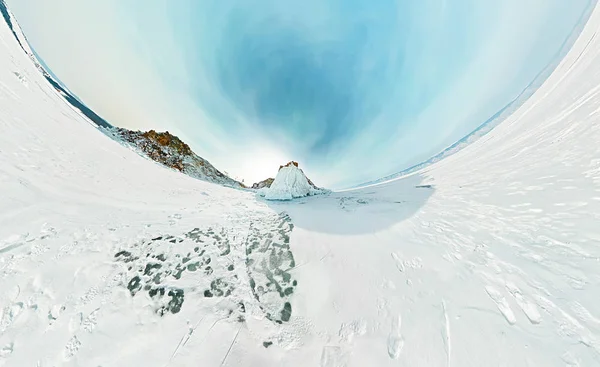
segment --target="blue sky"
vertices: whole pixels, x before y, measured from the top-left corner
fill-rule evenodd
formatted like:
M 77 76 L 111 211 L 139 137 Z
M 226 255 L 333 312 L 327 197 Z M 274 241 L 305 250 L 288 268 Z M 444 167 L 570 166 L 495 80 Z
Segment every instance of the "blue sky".
M 517 96 L 556 55 L 593 0 L 419 0 L 306 0 L 302 1 L 280 0 L 181 0 L 177 1 L 105 0 L 7 0 L 32 45 L 52 70 L 82 101 L 113 124 L 127 128 L 168 130 L 181 136 L 199 154 L 232 175 L 253 182 L 274 175 L 280 164 L 297 159 L 314 182 L 331 187 L 344 187 L 388 175 L 425 160 L 467 135 Z

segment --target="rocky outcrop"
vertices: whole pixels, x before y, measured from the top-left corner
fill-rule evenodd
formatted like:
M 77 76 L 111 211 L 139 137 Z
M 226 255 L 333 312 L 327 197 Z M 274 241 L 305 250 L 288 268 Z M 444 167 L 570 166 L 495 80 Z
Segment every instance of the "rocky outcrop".
M 275 179 L 273 178 L 269 178 L 252 185 L 251 189 L 259 190 L 265 188 L 270 188 L 273 183 Z M 300 169 L 299 168 L 299 164 L 295 161 L 291 161 L 286 164 L 279 167 L 279 171 L 285 167 L 291 167 L 293 166 L 297 168 L 298 168 L 303 175 L 305 173 Z M 306 178 L 310 186 L 311 186 L 315 189 L 319 189 L 309 178 L 304 175 Z
M 268 178 L 264 180 L 257 183 L 254 183 L 251 188 L 257 190 L 264 188 L 269 188 L 272 184 L 274 180 L 274 178 Z
M 282 165 L 280 166 L 279 169 L 280 170 L 285 167 L 291 167 L 292 165 L 298 168 L 299 166 L 298 162 L 294 161 L 291 161 L 287 163 L 288 164 Z
M 299 168 L 299 166 L 298 162 L 294 161 L 291 161 L 286 164 L 287 165 L 280 166 L 280 170 L 285 167 L 291 167 L 292 165 L 296 167 L 297 168 Z M 310 186 L 311 186 L 316 189 L 320 189 L 307 177 L 306 176 L 302 170 L 303 169 L 299 169 L 302 174 L 304 174 Z
M 287 164 L 280 167 L 277 175 L 270 186 L 261 188 L 258 193 L 261 196 L 269 200 L 287 200 L 325 193 L 327 191 L 316 187 L 312 181 L 310 181 L 299 167 L 297 162 L 292 161 Z
M 206 160 L 200 157 L 193 152 L 189 146 L 177 137 L 168 132 L 158 132 L 151 130 L 146 132 L 136 131 L 132 131 L 127 129 L 114 127 L 106 129 L 112 137 L 134 148 L 141 154 L 163 165 L 198 179 L 236 188 L 246 188 L 243 184 L 229 177 L 218 170 Z

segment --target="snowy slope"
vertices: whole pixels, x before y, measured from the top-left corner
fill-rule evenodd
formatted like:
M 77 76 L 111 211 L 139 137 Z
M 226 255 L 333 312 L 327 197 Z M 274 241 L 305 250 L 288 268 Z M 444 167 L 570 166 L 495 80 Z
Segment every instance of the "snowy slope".
M 581 37 L 553 75 L 525 105 L 493 131 L 465 149 L 410 176 L 377 186 L 284 202 L 261 202 L 251 193 L 221 187 L 166 170 L 111 140 L 61 98 L 33 65 L 4 23 L 0 24 L 0 366 L 529 366 L 600 366 L 600 115 L 600 10 L 596 9 Z

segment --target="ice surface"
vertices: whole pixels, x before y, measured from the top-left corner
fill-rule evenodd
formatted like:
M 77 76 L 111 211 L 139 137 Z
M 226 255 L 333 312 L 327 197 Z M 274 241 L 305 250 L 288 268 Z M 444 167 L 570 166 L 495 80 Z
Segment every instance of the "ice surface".
M 324 366 L 600 366 L 600 346 L 600 132 L 600 10 L 596 9 L 574 48 L 540 90 L 522 108 L 478 142 L 414 175 L 380 185 L 283 202 L 258 200 L 254 194 L 199 181 L 162 168 L 105 136 L 50 86 L 23 51 L 6 25 L 0 23 L 0 366 Z

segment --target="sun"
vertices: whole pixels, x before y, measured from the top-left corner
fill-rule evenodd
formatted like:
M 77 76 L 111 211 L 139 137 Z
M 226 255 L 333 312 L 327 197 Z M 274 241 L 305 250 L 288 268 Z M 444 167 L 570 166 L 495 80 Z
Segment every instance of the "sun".
M 246 150 L 240 163 L 234 174 L 238 178 L 244 180 L 245 185 L 250 185 L 268 178 L 274 178 L 276 175 L 280 166 L 283 165 L 292 160 L 292 158 L 277 148 L 266 146 L 257 146 Z

